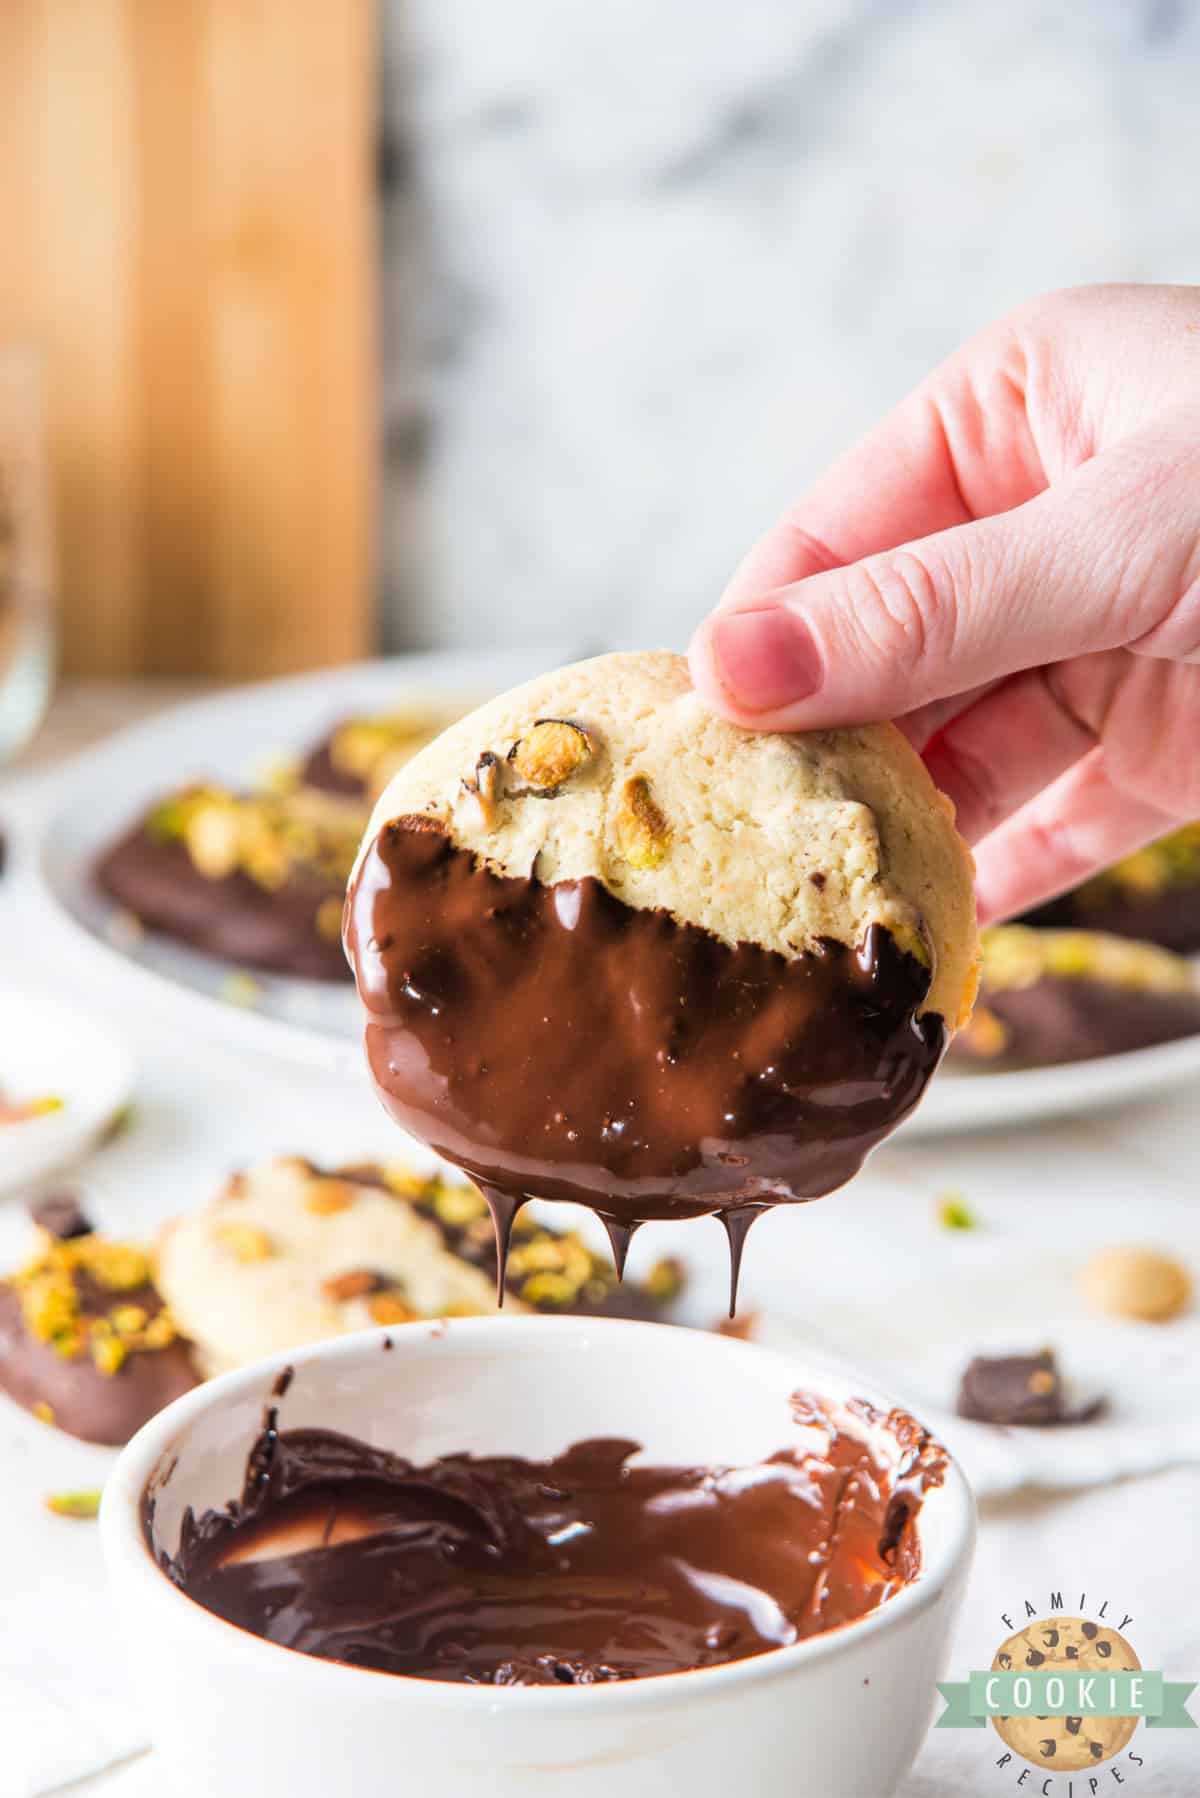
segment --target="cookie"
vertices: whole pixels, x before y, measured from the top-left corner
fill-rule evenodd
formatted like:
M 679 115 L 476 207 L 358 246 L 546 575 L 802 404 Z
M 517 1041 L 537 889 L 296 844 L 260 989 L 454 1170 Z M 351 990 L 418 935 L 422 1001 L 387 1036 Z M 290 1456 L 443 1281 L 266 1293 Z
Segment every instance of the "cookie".
M 958 1415 L 975 1421 L 1007 1426 L 1042 1426 L 1082 1423 L 1091 1420 L 1104 1409 L 1104 1398 L 1093 1395 L 1082 1399 L 1075 1396 L 1061 1377 L 1053 1351 L 1047 1349 L 1031 1355 L 978 1356 L 972 1359 L 962 1375 L 956 1407 Z
M 1192 1277 L 1180 1263 L 1155 1250 L 1137 1245 L 1117 1245 L 1102 1250 L 1084 1267 L 1080 1278 L 1084 1295 L 1093 1307 L 1111 1315 L 1152 1322 L 1165 1322 L 1183 1312 L 1191 1302 Z
M 245 967 L 316 979 L 342 981 L 349 977 L 339 938 L 344 891 L 361 829 L 361 809 L 325 795 L 312 792 L 239 794 L 213 784 L 186 788 L 157 804 L 101 857 L 94 871 L 98 886 L 148 928 Z
M 150 1256 L 140 1244 L 110 1240 L 91 1231 L 77 1208 L 60 1199 L 55 1209 L 43 1208 L 41 1217 L 63 1234 L 40 1228 L 35 1253 L 19 1271 L 0 1282 L 0 1389 L 40 1419 L 84 1440 L 112 1446 L 124 1444 L 153 1414 L 198 1383 L 200 1376 L 188 1343 L 183 1339 L 156 1286 Z
M 745 732 L 707 712 L 692 689 L 684 658 L 664 652 L 606 656 L 539 678 L 460 721 L 395 775 L 377 805 L 352 885 L 346 939 L 367 1013 L 367 1052 L 383 1100 L 400 1122 L 511 1205 L 524 1194 L 589 1203 L 622 1232 L 643 1218 L 736 1212 L 739 1231 L 763 1204 L 827 1192 L 854 1173 L 866 1152 L 913 1107 L 974 995 L 977 951 L 970 856 L 954 828 L 951 810 L 907 741 L 889 725 L 779 737 Z
M 1078 927 L 1142 939 L 1182 954 L 1200 950 L 1200 822 L 1192 823 L 1147 846 L 1031 913 L 1022 921 L 1039 925 Z
M 959 1062 L 1000 1070 L 1067 1063 L 1140 1049 L 1200 1033 L 1200 983 L 1191 963 L 1163 948 L 1102 933 L 1009 925 L 992 927 L 982 932 L 983 958 L 979 1000 L 971 1020 L 952 1045 L 952 1054 Z
M 213 1373 L 304 1344 L 366 1327 L 446 1316 L 494 1314 L 496 1307 L 496 1248 L 487 1206 L 475 1188 L 395 1166 L 369 1164 L 326 1172 L 299 1157 L 270 1160 L 234 1177 L 214 1201 L 167 1227 L 158 1246 L 158 1279 L 174 1315 L 195 1341 L 206 1372 Z M 679 1291 L 681 1280 L 675 1263 L 661 1262 L 644 1284 L 619 1288 L 611 1262 L 591 1251 L 576 1234 L 554 1231 L 528 1217 L 517 1220 L 507 1272 L 504 1314 L 552 1311 L 654 1318 Z
M 1012 1635 L 997 1651 L 991 1671 L 1117 1672 L 1141 1670 L 1141 1661 L 1119 1633 L 1088 1619 L 1051 1617 Z M 1137 1727 L 1138 1717 L 1069 1717 L 993 1716 L 993 1728 L 1013 1751 L 1034 1764 L 1067 1774 L 1105 1763 L 1128 1743 Z
M 470 708 L 465 704 L 411 707 L 389 712 L 345 717 L 303 755 L 294 776 L 300 785 L 372 803 L 392 774 Z

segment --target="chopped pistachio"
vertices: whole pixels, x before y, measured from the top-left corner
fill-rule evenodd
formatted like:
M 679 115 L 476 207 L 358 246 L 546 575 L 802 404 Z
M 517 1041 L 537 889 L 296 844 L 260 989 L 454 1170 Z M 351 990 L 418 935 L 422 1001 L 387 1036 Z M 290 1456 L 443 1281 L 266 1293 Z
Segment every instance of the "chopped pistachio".
M 543 1306 L 560 1307 L 569 1304 L 577 1294 L 578 1286 L 562 1273 L 550 1271 L 533 1273 L 520 1287 L 520 1298 L 532 1306 Z
M 48 1509 L 56 1515 L 79 1520 L 92 1520 L 98 1516 L 102 1494 L 99 1489 L 56 1493 L 47 1495 L 45 1502 Z
M 224 1220 L 214 1226 L 213 1236 L 237 1261 L 248 1264 L 270 1258 L 274 1253 L 274 1245 L 268 1233 L 260 1227 L 237 1220 Z
M 341 1303 L 368 1296 L 378 1291 L 381 1285 L 386 1285 L 386 1277 L 371 1269 L 353 1269 L 327 1278 L 323 1281 L 321 1290 L 325 1296 L 334 1302 Z
M 327 940 L 336 942 L 341 935 L 344 901 L 340 896 L 333 894 L 322 900 L 315 915 L 315 926 L 318 934 Z
M 355 1203 L 356 1195 L 355 1189 L 346 1181 L 328 1178 L 313 1181 L 304 1197 L 304 1207 L 309 1213 L 320 1216 L 331 1215 L 347 1210 Z
M 662 1258 L 652 1266 L 646 1278 L 646 1288 L 652 1298 L 663 1303 L 669 1302 L 679 1296 L 685 1283 L 683 1265 L 677 1258 Z
M 106 1240 L 92 1235 L 61 1246 L 71 1251 L 73 1263 L 83 1268 L 100 1284 L 112 1291 L 131 1291 L 151 1282 L 151 1266 L 147 1252 L 138 1245 Z
M 109 1315 L 109 1321 L 118 1336 L 124 1338 L 140 1334 L 145 1328 L 149 1320 L 148 1312 L 144 1306 L 133 1304 L 126 1304 L 113 1308 Z
M 949 1191 L 939 1195 L 937 1202 L 937 1215 L 939 1224 L 945 1229 L 959 1231 L 973 1230 L 979 1227 L 979 1219 L 969 1206 L 960 1192 Z
M 377 1293 L 367 1299 L 367 1309 L 373 1321 L 378 1324 L 393 1325 L 413 1321 L 419 1315 L 403 1299 L 397 1292 L 390 1291 Z
M 509 753 L 509 759 L 520 778 L 531 788 L 539 792 L 552 793 L 577 771 L 592 753 L 591 738 L 582 727 L 568 720 L 546 718 L 537 720 L 526 734 L 514 744 Z
M 629 864 L 638 870 L 650 870 L 660 865 L 669 847 L 671 832 L 666 819 L 653 797 L 648 779 L 643 775 L 635 775 L 625 781 L 614 821 L 616 843 L 620 853 Z
M 465 1226 L 480 1218 L 486 1211 L 486 1202 L 474 1186 L 446 1186 L 438 1186 L 432 1201 L 434 1211 L 439 1220 L 451 1228 Z
M 127 1346 L 117 1335 L 100 1332 L 94 1324 L 90 1345 L 91 1358 L 98 1371 L 105 1376 L 116 1376 L 127 1358 L 128 1352 Z
M 260 1002 L 263 992 L 260 982 L 244 970 L 234 970 L 227 974 L 221 981 L 218 989 L 219 997 L 227 1003 L 241 1008 L 252 1009 Z

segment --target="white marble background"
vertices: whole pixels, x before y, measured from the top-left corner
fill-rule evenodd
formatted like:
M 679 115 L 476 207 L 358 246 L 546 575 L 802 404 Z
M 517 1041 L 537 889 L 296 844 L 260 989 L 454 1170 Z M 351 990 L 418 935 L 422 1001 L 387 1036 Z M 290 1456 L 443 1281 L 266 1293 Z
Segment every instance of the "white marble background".
M 1032 292 L 1078 281 L 1200 279 L 1200 6 L 1169 0 L 546 0 L 385 0 L 385 290 L 387 505 L 383 550 L 387 635 L 394 646 L 578 636 L 582 645 L 683 642 L 746 543 L 804 481 L 964 335 Z

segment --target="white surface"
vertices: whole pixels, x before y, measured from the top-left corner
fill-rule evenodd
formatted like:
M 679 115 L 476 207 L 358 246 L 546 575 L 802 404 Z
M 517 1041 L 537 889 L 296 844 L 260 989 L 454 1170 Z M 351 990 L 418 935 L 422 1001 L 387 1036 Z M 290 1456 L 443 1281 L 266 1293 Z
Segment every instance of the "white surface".
M 121 1036 L 77 1005 L 64 1006 L 36 989 L 5 983 L 3 1000 L 3 1030 L 0 1034 L 0 1093 L 11 1103 L 52 1096 L 62 1102 L 59 1110 L 0 1128 L 0 1192 L 41 1178 L 78 1156 L 114 1117 L 130 1096 L 134 1075 L 133 1063 Z
M 948 1403 L 959 1360 L 989 1337 L 1029 1348 L 1051 1340 L 1084 1377 L 1092 1327 L 1076 1312 L 1070 1276 L 1103 1243 L 1149 1237 L 1200 1270 L 1200 1216 L 1195 1205 L 1200 1126 L 1195 1085 L 1174 1095 L 1028 1128 L 887 1146 L 846 1193 L 760 1221 L 748 1246 L 744 1291 L 747 1308 L 773 1298 L 794 1339 L 875 1369 L 880 1383 L 931 1410 Z M 1006 1633 L 999 1613 L 1062 1585 L 1107 1595 L 1137 1618 L 1130 1633 L 1144 1661 L 1176 1679 L 1200 1675 L 1200 1626 L 1179 1594 L 1193 1564 L 1200 1467 L 1189 1431 L 1200 1409 L 1193 1318 L 1153 1333 L 1113 1326 L 1102 1377 L 1119 1399 L 1111 1442 L 1125 1466 L 1179 1463 L 1173 1470 L 1078 1490 L 994 1496 L 984 1504 L 980 1556 L 952 1660 L 952 1678 L 984 1664 Z M 126 1036 L 141 1070 L 133 1128 L 88 1157 L 80 1171 L 84 1193 L 105 1229 L 138 1233 L 211 1194 L 228 1171 L 266 1153 L 299 1151 L 338 1160 L 394 1150 L 397 1137 L 360 1078 L 335 1086 L 317 1074 L 208 1035 L 155 991 L 133 999 L 100 990 L 90 1004 Z M 0 1712 L 41 1704 L 47 1722 L 37 1774 L 21 1785 L 0 1756 L 0 1798 L 40 1794 L 137 1748 L 145 1733 L 135 1725 L 101 1574 L 96 1529 L 45 1513 L 46 1492 L 98 1484 L 113 1457 L 57 1434 L 0 1402 L 0 1595 Z M 17 835 L 14 871 L 0 887 L 0 983 L 28 980 L 35 956 L 48 988 L 72 1004 L 75 969 L 64 967 L 29 890 L 26 825 L 54 793 L 46 783 L 0 794 L 5 826 Z M 994 1769 L 991 1737 L 932 1733 L 902 1798 L 983 1798 L 1015 1788 L 1015 1778 Z M 954 1446 L 999 1495 L 1043 1456 L 1051 1479 L 1104 1479 L 1082 1432 L 1042 1438 L 989 1432 L 988 1469 L 961 1428 Z M 675 1229 L 649 1225 L 633 1247 L 632 1271 L 673 1249 L 697 1268 L 691 1312 L 701 1322 L 720 1312 L 724 1286 L 721 1232 L 708 1222 Z M 1160 1798 L 1192 1798 L 1200 1785 L 1200 1736 L 1138 1732 L 1146 1766 L 1127 1775 L 1128 1790 Z M 153 1756 L 84 1787 L 89 1798 L 172 1798 Z M 986 1227 L 960 1235 L 943 1234 L 932 1221 L 936 1194 L 959 1188 Z M 28 1239 L 20 1203 L 0 1200 L 0 1266 L 11 1266 Z M 894 1327 L 890 1267 L 907 1300 Z M 1147 1464 L 1143 1402 L 1153 1414 L 1155 1447 Z
M 441 703 L 468 708 L 502 689 L 570 657 L 560 646 L 518 653 L 450 654 L 399 658 L 236 688 L 193 701 L 119 733 L 55 775 L 51 789 L 62 798 L 48 813 L 36 861 L 50 918 L 59 926 L 60 946 L 90 987 L 101 985 L 150 1006 L 170 1000 L 180 1021 L 198 1029 L 217 1030 L 249 1049 L 337 1069 L 357 1064 L 357 1004 L 351 985 L 253 973 L 252 1004 L 229 997 L 230 964 L 159 935 L 131 930 L 126 915 L 94 887 L 90 871 L 98 855 L 140 816 L 149 804 L 186 782 L 210 778 L 236 786 L 250 785 L 279 757 L 304 752 L 348 714 Z
M 973 1504 L 955 1468 L 922 1508 L 920 1577 L 850 1629 L 804 1641 L 765 1657 L 698 1672 L 579 1690 L 486 1688 L 386 1678 L 285 1653 L 211 1616 L 172 1587 L 147 1555 L 140 1524 L 141 1496 L 151 1476 L 169 1468 L 157 1500 L 158 1543 L 173 1550 L 184 1510 L 199 1513 L 237 1491 L 281 1367 L 295 1371 L 278 1409 L 283 1428 L 326 1422 L 420 1461 L 472 1448 L 544 1457 L 586 1438 L 631 1434 L 655 1461 L 736 1465 L 822 1436 L 795 1428 L 790 1399 L 799 1386 L 829 1400 L 840 1429 L 862 1430 L 840 1407 L 851 1392 L 798 1361 L 717 1337 L 636 1324 L 561 1319 L 471 1319 L 376 1332 L 304 1349 L 214 1381 L 159 1414 L 126 1449 L 109 1479 L 100 1523 L 104 1556 L 142 1697 L 152 1708 L 159 1756 L 181 1792 L 247 1798 L 275 1789 L 295 1798 L 327 1798 L 331 1775 L 357 1798 L 393 1798 L 401 1756 L 404 1785 L 413 1793 L 451 1792 L 458 1798 L 524 1798 L 539 1787 L 608 1798 L 616 1779 L 627 1798 L 657 1798 L 666 1790 L 725 1798 L 734 1782 L 767 1798 L 822 1798 L 834 1785 L 857 1798 L 887 1798 L 912 1762 L 948 1648 L 974 1545 Z M 897 1460 L 896 1440 L 884 1428 L 869 1433 L 881 1460 Z
M 683 644 L 750 542 L 831 458 L 969 334 L 1033 294 L 1083 281 L 1200 279 L 1200 219 L 1193 188 L 1200 147 L 1200 10 L 1176 0 L 1091 0 L 1086 4 L 982 0 L 656 0 L 516 0 L 490 9 L 475 0 L 396 0 L 384 10 L 397 160 L 412 172 L 389 204 L 387 415 L 395 448 L 388 499 L 410 478 L 414 390 L 431 399 L 434 582 L 401 583 L 414 538 L 411 506 L 385 506 L 385 567 L 395 582 L 394 639 L 469 644 L 483 631 L 580 631 L 609 644 Z M 408 353 L 424 363 L 411 377 L 396 362 Z

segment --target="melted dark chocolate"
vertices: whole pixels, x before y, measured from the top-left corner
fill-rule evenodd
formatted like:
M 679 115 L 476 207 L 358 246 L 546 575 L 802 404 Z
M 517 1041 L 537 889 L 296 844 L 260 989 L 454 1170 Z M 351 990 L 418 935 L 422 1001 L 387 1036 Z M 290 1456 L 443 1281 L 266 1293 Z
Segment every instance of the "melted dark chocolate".
M 177 1555 L 158 1554 L 165 1572 L 195 1601 L 243 1629 L 304 1653 L 379 1671 L 447 1681 L 492 1684 L 584 1684 L 666 1673 L 747 1658 L 845 1624 L 876 1608 L 920 1571 L 916 1517 L 924 1492 L 944 1477 L 944 1455 L 911 1418 L 895 1413 L 885 1423 L 900 1445 L 900 1465 L 890 1470 L 853 1434 L 835 1428 L 812 1401 L 798 1400 L 798 1419 L 823 1426 L 825 1445 L 811 1453 L 784 1451 L 754 1466 L 732 1469 L 628 1466 L 635 1443 L 607 1440 L 582 1442 L 551 1462 L 450 1455 L 422 1467 L 360 1441 L 320 1429 L 276 1430 L 273 1412 L 250 1456 L 244 1494 L 223 1512 L 185 1518 Z M 146 1500 L 147 1531 L 153 1549 L 153 1496 Z
M 499 1240 L 526 1196 L 588 1204 L 608 1223 L 618 1261 L 633 1227 L 642 1220 L 723 1213 L 735 1249 L 764 1205 L 824 1195 L 854 1175 L 868 1151 L 915 1106 L 945 1047 L 945 1026 L 935 1013 L 918 1015 L 930 974 L 877 926 L 856 951 L 832 941 L 792 959 L 747 942 L 733 946 L 662 911 L 628 908 L 594 877 L 551 885 L 493 874 L 428 817 L 403 817 L 386 826 L 363 858 L 347 905 L 346 946 L 367 1013 L 366 1052 L 382 1100 L 399 1123 L 478 1181 L 493 1207 Z

